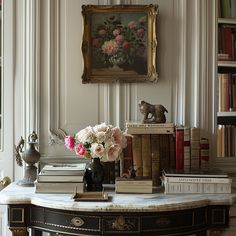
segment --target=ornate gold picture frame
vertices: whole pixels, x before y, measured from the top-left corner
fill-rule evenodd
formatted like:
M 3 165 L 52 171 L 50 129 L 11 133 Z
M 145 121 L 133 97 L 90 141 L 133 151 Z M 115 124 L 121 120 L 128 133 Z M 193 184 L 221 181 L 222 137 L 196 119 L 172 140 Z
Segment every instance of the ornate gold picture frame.
M 84 21 L 84 27 L 82 48 L 84 63 L 84 69 L 82 77 L 82 83 L 112 82 L 116 81 L 123 82 L 143 82 L 148 81 L 152 82 L 157 81 L 158 77 L 156 69 L 156 50 L 157 46 L 156 33 L 156 20 L 158 12 L 158 5 L 114 5 L 110 6 L 98 5 L 82 5 L 82 13 Z

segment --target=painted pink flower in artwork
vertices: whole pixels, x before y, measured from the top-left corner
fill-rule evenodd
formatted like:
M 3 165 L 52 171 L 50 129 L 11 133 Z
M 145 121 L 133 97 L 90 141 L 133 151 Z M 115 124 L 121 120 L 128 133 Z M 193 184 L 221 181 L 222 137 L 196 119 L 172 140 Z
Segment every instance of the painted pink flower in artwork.
M 128 41 L 125 41 L 123 44 L 123 48 L 128 49 L 132 46 L 131 45 Z
M 112 40 L 104 42 L 103 46 L 102 44 L 102 49 L 103 53 L 109 55 L 109 56 L 112 55 L 116 54 L 118 50 L 119 46 L 115 40 Z
M 64 141 L 65 145 L 68 149 L 73 150 L 75 145 L 75 141 L 73 137 L 71 136 L 65 136 Z
M 144 29 L 142 28 L 141 28 L 137 30 L 136 33 L 137 37 L 140 38 L 144 37 L 145 33 Z
M 100 44 L 100 40 L 96 38 L 94 39 L 93 40 L 93 46 L 98 47 Z
M 98 31 L 98 33 L 100 36 L 104 36 L 106 34 L 106 30 L 102 29 Z
M 122 35 L 117 35 L 115 39 L 115 40 L 118 44 L 122 44 L 122 43 L 124 40 L 124 36 Z
M 136 29 L 138 24 L 137 23 L 136 21 L 131 21 L 128 23 L 128 27 L 131 29 Z
M 120 29 L 116 29 L 114 30 L 113 31 L 113 35 L 116 36 L 120 34 L 121 33 Z

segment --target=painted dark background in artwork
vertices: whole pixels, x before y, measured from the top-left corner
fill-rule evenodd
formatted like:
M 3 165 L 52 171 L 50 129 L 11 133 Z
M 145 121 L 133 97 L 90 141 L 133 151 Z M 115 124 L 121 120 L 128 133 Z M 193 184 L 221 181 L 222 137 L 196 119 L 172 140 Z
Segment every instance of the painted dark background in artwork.
M 97 13 L 92 15 L 91 27 L 92 61 L 92 65 L 93 69 L 113 69 L 120 72 L 124 71 L 134 71 L 138 74 L 147 74 L 147 15 L 144 13 Z

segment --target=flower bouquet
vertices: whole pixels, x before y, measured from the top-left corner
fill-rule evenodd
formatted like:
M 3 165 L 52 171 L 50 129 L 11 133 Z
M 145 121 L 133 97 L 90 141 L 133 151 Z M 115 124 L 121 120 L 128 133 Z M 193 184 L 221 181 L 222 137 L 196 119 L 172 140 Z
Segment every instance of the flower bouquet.
M 102 162 L 113 161 L 118 159 L 122 151 L 122 149 L 126 147 L 126 140 L 125 136 L 119 127 L 113 127 L 112 125 L 108 125 L 104 123 L 93 126 L 89 126 L 81 130 L 73 136 L 69 135 L 65 137 L 65 146 L 69 149 L 75 151 L 76 154 L 87 159 L 94 158 L 99 158 Z
M 112 161 L 119 159 L 122 149 L 126 147 L 126 139 L 120 128 L 109 125 L 102 123 L 93 127 L 89 126 L 81 130 L 73 136 L 65 136 L 65 146 L 69 149 L 75 151 L 76 154 L 87 159 L 91 159 L 90 165 L 86 168 L 85 178 L 87 186 L 87 191 L 102 191 L 102 183 L 104 178 L 104 174 L 103 167 L 99 161 L 105 162 Z

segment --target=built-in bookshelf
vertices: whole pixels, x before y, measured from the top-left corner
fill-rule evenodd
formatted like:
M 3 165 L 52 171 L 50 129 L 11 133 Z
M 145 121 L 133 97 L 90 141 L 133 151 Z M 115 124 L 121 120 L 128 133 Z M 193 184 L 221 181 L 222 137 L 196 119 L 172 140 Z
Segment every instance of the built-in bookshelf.
M 217 158 L 221 158 L 227 159 L 236 158 L 236 88 L 236 0 L 217 0 L 217 21 L 218 31 L 216 32 L 217 44 L 216 61 L 217 69 L 217 79 L 216 83 L 218 99 L 217 110 Z

